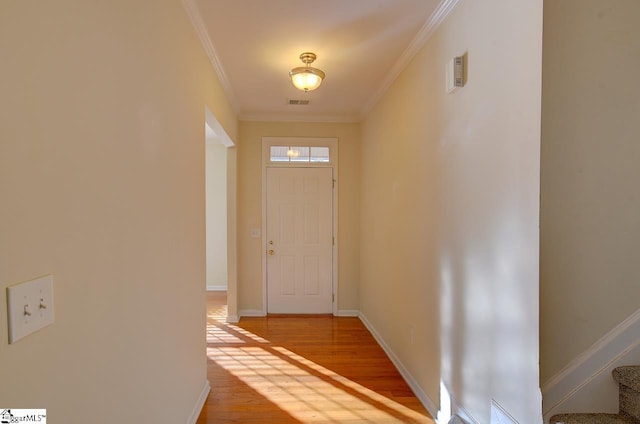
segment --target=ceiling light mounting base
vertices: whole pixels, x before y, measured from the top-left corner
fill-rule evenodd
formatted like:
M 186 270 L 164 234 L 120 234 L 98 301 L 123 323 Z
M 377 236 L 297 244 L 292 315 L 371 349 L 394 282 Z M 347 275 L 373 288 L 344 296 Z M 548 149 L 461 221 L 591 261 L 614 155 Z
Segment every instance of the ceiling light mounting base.
M 308 65 L 309 64 L 313 63 L 316 59 L 317 57 L 314 53 L 310 52 L 303 52 L 299 57 L 302 62 Z

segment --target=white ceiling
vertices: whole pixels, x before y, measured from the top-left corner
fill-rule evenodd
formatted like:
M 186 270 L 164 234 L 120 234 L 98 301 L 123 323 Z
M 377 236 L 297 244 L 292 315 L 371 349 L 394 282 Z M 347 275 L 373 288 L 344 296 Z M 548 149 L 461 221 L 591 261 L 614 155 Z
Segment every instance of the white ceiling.
M 184 0 L 185 5 L 230 98 L 233 106 L 241 119 L 270 120 L 344 121 L 358 121 L 389 86 L 437 25 L 441 16 L 446 16 L 447 0 Z M 326 72 L 326 79 L 317 91 L 305 93 L 294 88 L 287 74 L 292 67 L 304 66 L 298 56 L 305 51 L 317 53 L 317 60 L 311 65 Z M 288 99 L 309 99 L 309 106 L 293 106 L 288 104 Z

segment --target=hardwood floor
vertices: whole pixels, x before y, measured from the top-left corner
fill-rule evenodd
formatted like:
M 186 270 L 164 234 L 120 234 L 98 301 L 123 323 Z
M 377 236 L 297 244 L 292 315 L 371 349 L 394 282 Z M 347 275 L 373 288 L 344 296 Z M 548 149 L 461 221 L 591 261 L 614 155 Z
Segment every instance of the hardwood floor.
M 197 423 L 423 423 L 434 424 L 433 420 L 360 320 L 356 318 L 318 317 L 290 317 L 242 318 L 239 324 L 224 323 L 226 315 L 226 295 L 222 292 L 208 292 L 207 331 L 208 376 L 212 389 Z

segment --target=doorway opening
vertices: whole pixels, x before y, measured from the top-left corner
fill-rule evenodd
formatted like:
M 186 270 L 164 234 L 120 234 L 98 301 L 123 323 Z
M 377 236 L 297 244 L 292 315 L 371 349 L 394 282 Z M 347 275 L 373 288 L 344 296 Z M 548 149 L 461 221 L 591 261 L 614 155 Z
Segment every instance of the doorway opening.
M 337 207 L 338 191 L 337 138 L 262 137 L 263 163 L 263 218 L 262 222 L 263 268 L 263 313 L 313 314 L 322 313 L 337 313 L 338 298 L 337 247 L 337 228 L 338 224 Z
M 233 142 L 209 109 L 205 109 L 205 181 L 206 241 L 206 291 L 225 291 L 229 300 L 228 313 L 228 319 L 233 322 L 237 321 L 235 253 L 236 233 L 235 229 L 236 193 L 236 154 Z

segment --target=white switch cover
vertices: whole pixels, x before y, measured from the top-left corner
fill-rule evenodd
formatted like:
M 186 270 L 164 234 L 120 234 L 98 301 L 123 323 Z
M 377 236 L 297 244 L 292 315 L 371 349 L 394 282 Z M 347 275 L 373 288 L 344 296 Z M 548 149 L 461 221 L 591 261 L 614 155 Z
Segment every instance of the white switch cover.
M 259 228 L 255 228 L 251 229 L 251 237 L 254 238 L 260 238 L 260 234 L 261 232 Z
M 50 274 L 43 277 L 16 285 L 7 288 L 8 315 L 9 321 L 9 343 L 13 343 L 22 338 L 52 323 L 54 319 L 53 306 L 53 278 Z

